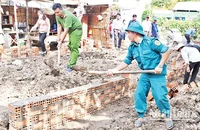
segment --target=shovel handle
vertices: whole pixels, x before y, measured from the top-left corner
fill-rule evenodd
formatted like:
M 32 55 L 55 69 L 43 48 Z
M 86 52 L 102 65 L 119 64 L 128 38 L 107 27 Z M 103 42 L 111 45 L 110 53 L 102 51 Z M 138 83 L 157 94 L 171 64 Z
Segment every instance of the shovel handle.
M 57 62 L 59 66 L 60 64 L 60 47 L 58 47 L 58 61 Z
M 154 70 L 140 70 L 138 71 L 116 71 L 112 73 L 115 74 L 132 74 L 145 73 L 153 73 L 156 71 Z M 88 73 L 95 74 L 106 74 L 109 72 L 107 71 L 87 71 Z

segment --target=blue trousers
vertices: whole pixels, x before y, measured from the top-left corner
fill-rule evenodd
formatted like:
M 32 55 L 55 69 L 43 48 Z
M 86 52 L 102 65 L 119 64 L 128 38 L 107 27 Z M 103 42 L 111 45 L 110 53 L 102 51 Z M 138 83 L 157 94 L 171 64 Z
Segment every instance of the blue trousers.
M 145 113 L 146 113 L 147 101 L 146 101 L 147 99 L 146 98 L 151 87 L 152 90 L 152 93 L 155 100 L 156 104 L 161 112 L 162 113 L 166 114 L 166 117 L 170 117 L 170 105 L 167 97 L 168 91 L 166 85 L 166 77 L 165 75 L 147 74 L 141 74 L 139 81 L 137 85 L 135 95 L 134 94 L 135 102 L 135 109 L 138 114 L 139 118 L 143 118 Z
M 45 44 L 44 41 L 46 37 L 46 34 L 48 33 L 39 33 L 39 42 L 41 46 L 42 51 L 45 52 L 46 50 Z

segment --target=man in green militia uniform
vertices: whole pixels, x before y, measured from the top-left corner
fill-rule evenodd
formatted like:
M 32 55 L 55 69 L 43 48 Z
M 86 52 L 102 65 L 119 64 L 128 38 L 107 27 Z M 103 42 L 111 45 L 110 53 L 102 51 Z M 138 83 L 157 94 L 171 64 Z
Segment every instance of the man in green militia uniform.
M 69 45 L 68 45 L 70 52 L 70 58 L 69 62 L 67 66 L 67 71 L 70 72 L 73 70 L 73 67 L 76 63 L 78 58 L 79 52 L 78 48 L 79 48 L 80 43 L 82 35 L 82 26 L 80 21 L 70 12 L 62 9 L 62 5 L 59 3 L 55 3 L 52 8 L 53 9 L 56 16 L 57 26 L 57 37 L 58 47 L 62 47 L 61 46 L 64 40 L 68 33 L 69 35 Z M 64 31 L 61 37 L 61 35 L 62 27 L 64 30 Z

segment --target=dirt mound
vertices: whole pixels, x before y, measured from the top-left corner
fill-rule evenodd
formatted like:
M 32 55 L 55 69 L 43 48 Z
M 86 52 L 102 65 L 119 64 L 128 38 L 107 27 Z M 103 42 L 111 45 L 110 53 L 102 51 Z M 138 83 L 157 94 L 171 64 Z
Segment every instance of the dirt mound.
M 30 97 L 39 96 L 58 91 L 72 88 L 92 83 L 101 82 L 106 78 L 110 78 L 105 75 L 90 74 L 76 71 L 72 71 L 71 73 L 66 72 L 66 65 L 69 59 L 69 55 L 65 55 L 61 57 L 61 66 L 57 67 L 61 73 L 57 76 L 51 75 L 51 69 L 43 63 L 44 59 L 43 57 L 38 57 L 26 59 L 22 59 L 21 62 L 6 62 L 0 64 L 0 106 L 7 106 L 8 103 L 20 100 L 23 100 Z M 134 110 L 134 106 L 133 97 L 129 98 L 123 99 L 109 105 L 104 109 L 84 119 L 72 122 L 67 124 L 63 128 L 59 128 L 64 130 L 69 129 L 78 129 L 83 130 L 85 129 L 92 130 L 96 129 L 101 130 L 109 130 L 134 129 L 134 122 L 137 118 L 137 114 Z M 172 116 L 176 116 L 175 124 L 175 128 L 184 130 L 186 128 L 193 130 L 200 127 L 200 106 L 199 97 L 200 89 L 194 90 L 188 93 L 181 93 L 176 97 L 171 100 L 172 108 Z M 126 51 L 121 51 L 109 50 L 105 50 L 97 52 L 93 52 L 81 53 L 77 63 L 77 65 L 85 67 L 90 70 L 107 70 L 112 68 L 116 66 L 123 60 L 126 55 Z M 140 129 L 149 130 L 161 130 L 165 129 L 165 125 L 163 121 L 160 116 L 159 112 L 156 106 L 154 101 L 148 103 L 148 106 L 146 118 L 146 124 Z M 173 51 L 168 62 L 168 69 L 171 70 L 171 64 L 172 58 L 176 57 L 177 52 Z M 138 70 L 137 64 L 134 61 L 133 64 L 128 67 L 127 70 Z M 55 64 L 57 61 L 57 56 L 54 56 Z
M 13 61 L 5 62 L 0 64 L 0 93 L 1 91 L 0 100 L 0 105 L 5 106 L 10 102 L 21 100 L 31 97 L 44 95 L 50 93 L 75 87 L 85 85 L 91 83 L 98 82 L 102 82 L 107 75 L 90 74 L 76 71 L 72 71 L 71 73 L 66 72 L 66 65 L 69 59 L 69 55 L 65 55 L 61 57 L 61 66 L 56 67 L 60 72 L 59 76 L 52 75 L 51 69 L 46 65 L 44 63 L 45 58 L 41 57 L 38 57 L 26 59 L 22 59 Z M 83 66 L 90 70 L 107 70 L 117 66 L 118 63 L 120 63 L 126 53 L 125 51 L 116 51 L 110 52 L 110 50 L 107 50 L 99 52 L 93 52 L 81 53 L 77 65 L 79 66 Z M 56 54 L 53 58 L 54 62 L 57 63 L 57 57 Z

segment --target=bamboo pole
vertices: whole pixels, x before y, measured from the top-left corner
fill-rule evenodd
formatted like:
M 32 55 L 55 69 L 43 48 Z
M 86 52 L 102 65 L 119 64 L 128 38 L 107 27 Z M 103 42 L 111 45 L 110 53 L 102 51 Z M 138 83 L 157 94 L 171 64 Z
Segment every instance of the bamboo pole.
M 26 45 L 29 49 L 30 47 L 30 40 L 29 39 L 30 37 L 29 28 L 30 30 L 29 25 L 29 15 L 28 10 L 29 12 L 28 3 L 29 0 L 26 0 L 26 29 L 27 33 L 27 37 L 26 41 L 27 39 Z

